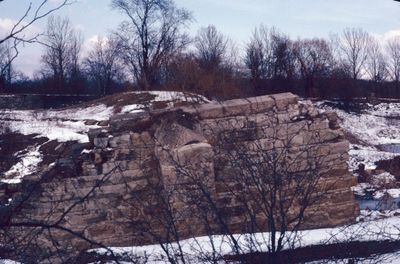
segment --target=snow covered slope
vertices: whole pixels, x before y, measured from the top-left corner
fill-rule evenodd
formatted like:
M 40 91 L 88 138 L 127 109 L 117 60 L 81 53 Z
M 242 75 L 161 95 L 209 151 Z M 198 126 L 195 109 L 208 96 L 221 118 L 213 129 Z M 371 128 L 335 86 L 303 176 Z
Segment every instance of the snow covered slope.
M 346 109 L 342 102 L 322 101 L 315 104 L 322 110 L 332 110 L 336 112 L 341 120 L 340 122 L 346 136 L 350 142 L 350 156 L 349 167 L 356 175 L 363 174 L 368 179 L 362 179 L 362 183 L 353 190 L 361 196 L 365 195 L 367 189 L 371 190 L 374 197 L 382 197 L 384 193 L 388 193 L 392 198 L 396 198 L 400 197 L 400 186 L 399 179 L 389 173 L 388 168 L 377 167 L 377 162 L 383 160 L 391 160 L 395 157 L 400 155 L 400 102 L 382 102 L 376 105 L 361 102 L 352 104 Z M 364 168 L 362 173 L 359 169 L 360 165 Z
M 55 110 L 0 110 L 0 162 L 0 182 L 9 183 L 19 183 L 24 176 L 35 173 L 44 165 L 48 165 L 43 157 L 44 154 L 42 149 L 51 142 L 56 148 L 63 145 L 54 143 L 66 143 L 71 142 L 88 143 L 88 138 L 87 133 L 90 129 L 108 126 L 108 120 L 112 115 L 120 113 L 130 113 L 152 109 L 156 109 L 181 105 L 187 103 L 202 103 L 208 101 L 203 97 L 188 93 L 157 91 L 149 92 L 130 92 L 113 95 L 91 102 L 63 109 Z M 24 136 L 29 137 L 30 144 L 22 146 L 14 145 L 13 142 L 18 137 Z
M 351 169 L 357 169 L 359 163 L 364 163 L 369 168 L 375 168 L 375 161 L 383 159 L 388 159 L 398 155 L 381 149 L 381 145 L 400 144 L 400 103 L 381 103 L 377 105 L 367 104 L 363 105 L 363 108 L 358 111 L 346 111 L 340 108 L 338 103 L 323 101 L 315 104 L 320 108 L 324 110 L 332 110 L 336 112 L 341 120 L 341 127 L 348 133 L 346 134 L 353 137 L 349 140 L 352 144 L 350 154 L 351 158 L 350 165 Z

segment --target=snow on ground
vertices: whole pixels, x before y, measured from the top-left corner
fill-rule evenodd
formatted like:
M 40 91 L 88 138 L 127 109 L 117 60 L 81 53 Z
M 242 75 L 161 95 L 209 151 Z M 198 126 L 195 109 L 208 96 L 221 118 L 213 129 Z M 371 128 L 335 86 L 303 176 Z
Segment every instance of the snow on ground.
M 63 142 L 76 140 L 80 142 L 88 142 L 88 138 L 87 133 L 89 129 L 99 127 L 95 125 L 85 125 L 85 120 L 94 120 L 99 121 L 108 120 L 113 113 L 113 108 L 101 104 L 83 108 L 74 108 L 63 110 L 0 110 L 0 119 L 3 128 L 11 132 L 17 132 L 25 135 L 36 134 L 40 137 L 46 137 L 50 140 L 56 140 L 60 142 Z
M 369 221 L 369 224 L 360 224 L 363 228 L 367 228 L 376 221 L 379 223 L 378 225 L 373 228 L 379 227 L 375 233 L 379 232 L 379 230 L 384 231 L 377 237 L 381 238 L 377 240 L 385 240 L 386 235 L 388 235 L 388 239 L 392 239 L 396 240 L 392 234 L 400 236 L 399 226 L 397 222 L 399 218 L 400 213 L 400 209 L 396 210 L 377 211 L 369 210 L 361 210 L 360 215 L 357 220 L 362 223 L 362 222 Z M 321 260 L 312 262 L 308 262 L 308 264 L 318 264 L 322 263 L 327 264 L 346 264 L 350 263 L 371 264 L 400 264 L 400 251 L 379 255 L 373 255 L 366 259 L 359 260 L 355 262 L 352 259 L 352 263 L 350 259 L 334 260 Z M 391 223 L 386 230 L 385 223 Z M 370 234 L 374 234 L 370 230 L 366 230 Z
M 227 255 L 235 255 L 237 252 L 230 237 L 225 235 L 213 235 L 186 239 L 176 243 L 130 247 L 120 247 L 102 248 L 90 250 L 99 254 L 110 254 L 111 252 L 116 256 L 122 256 L 125 260 L 118 263 L 142 263 L 157 264 L 169 263 L 166 252 L 175 257 L 182 252 L 186 263 L 210 263 L 212 256 L 221 257 Z M 357 223 L 352 225 L 338 227 L 299 231 L 298 233 L 294 234 L 287 232 L 287 236 L 294 242 L 294 247 L 302 247 L 316 245 L 322 245 L 360 241 L 379 241 L 390 240 L 392 241 L 400 239 L 400 218 L 398 217 L 400 210 L 390 211 L 378 211 L 362 210 Z M 247 234 L 236 234 L 232 236 L 238 241 L 240 254 L 250 253 L 256 251 L 263 252 L 267 252 L 269 243 L 270 233 L 264 232 L 265 233 Z M 399 253 L 395 252 L 374 257 L 375 262 L 368 262 L 371 260 L 363 260 L 356 263 L 378 263 L 376 260 L 383 264 L 394 263 L 399 263 Z M 345 260 L 333 261 L 330 262 L 322 260 L 325 263 L 350 263 Z M 309 262 L 311 263 L 321 263 L 321 261 Z M 287 243 L 285 248 L 290 248 Z M 226 263 L 221 260 L 220 263 Z
M 2 179 L 1 182 L 11 184 L 21 183 L 23 177 L 37 172 L 38 165 L 42 160 L 42 155 L 39 151 L 39 147 L 37 146 L 35 147 L 29 147 L 28 152 L 21 155 L 18 153 L 15 154 L 20 158 L 20 161 L 11 167 L 8 171 L 4 173 L 5 179 Z
M 339 108 L 328 106 L 327 103 L 333 103 L 331 102 L 324 101 L 315 103 L 317 107 L 323 110 L 335 111 L 338 115 L 341 121 L 341 127 L 347 132 L 354 136 L 361 144 L 351 144 L 349 153 L 350 157 L 349 166 L 351 170 L 356 170 L 361 162 L 364 164 L 366 169 L 375 169 L 375 162 L 384 159 L 390 159 L 400 154 L 391 153 L 378 149 L 378 146 L 388 144 L 400 144 L 400 120 L 396 119 L 396 118 L 400 117 L 400 103 L 382 103 L 375 106 L 370 104 L 365 105 L 368 106 L 359 113 L 351 112 L 347 112 Z
M 154 100 L 155 101 L 176 101 L 195 102 L 210 102 L 204 97 L 199 95 L 188 93 L 177 92 L 169 91 L 153 91 L 149 92 L 149 93 L 156 96 Z
M 350 144 L 349 157 L 350 155 L 349 164 L 349 168 L 353 171 L 358 169 L 359 164 L 364 164 L 366 169 L 376 169 L 375 162 L 382 160 L 386 160 L 391 159 L 399 155 L 399 154 L 387 152 L 380 150 L 373 146 L 364 146 L 356 144 Z M 369 141 L 372 142 L 374 141 Z
M 80 142 L 88 142 L 87 132 L 90 129 L 99 127 L 96 125 L 85 125 L 85 121 L 89 120 L 102 121 L 108 120 L 116 111 L 113 106 L 107 106 L 104 104 L 99 104 L 86 107 L 73 107 L 61 110 L 0 110 L 0 123 L 2 128 L 14 132 L 18 132 L 26 135 L 33 134 L 62 142 L 71 141 L 76 140 Z M 128 104 L 122 107 L 121 113 L 131 113 L 141 111 L 147 107 L 153 102 L 165 101 L 174 104 L 171 102 L 180 102 L 184 101 L 193 102 L 208 102 L 204 97 L 178 92 L 158 91 L 153 91 L 149 92 L 131 92 L 135 94 L 149 93 L 155 96 L 153 100 L 139 104 Z
M 105 104 L 98 104 L 100 105 L 95 105 L 84 108 L 83 107 L 73 108 L 62 110 L 45 110 L 40 112 L 36 114 L 39 118 L 52 119 L 50 118 L 73 120 L 88 120 L 93 119 L 99 121 L 103 120 L 107 120 L 113 113 L 113 109 L 104 105 Z
M 142 108 L 143 110 L 143 105 L 135 104 L 131 105 L 127 105 L 123 107 L 122 106 L 121 113 L 133 113 L 143 111 Z
M 369 104 L 365 104 L 361 110 L 347 112 L 338 106 L 338 102 L 324 101 L 315 103 L 317 107 L 322 110 L 326 110 L 335 111 L 338 115 L 340 119 L 341 127 L 345 130 L 347 135 L 351 135 L 353 141 L 350 145 L 349 156 L 349 167 L 351 171 L 356 171 L 362 163 L 367 171 L 376 169 L 376 162 L 380 160 L 389 160 L 400 155 L 400 146 L 395 145 L 400 143 L 400 103 L 382 103 L 375 105 Z M 361 184 L 354 189 L 357 194 L 364 193 L 363 188 L 379 187 L 379 185 L 395 181 L 394 176 L 387 173 L 373 176 L 372 183 L 375 186 L 365 186 Z M 380 197 L 382 196 L 379 192 L 375 196 Z M 389 194 L 395 194 L 392 190 Z
M 94 104 L 84 107 L 82 105 L 59 110 L 47 109 L 49 110 L 14 110 L 0 109 L 0 134 L 5 133 L 20 133 L 26 135 L 30 135 L 34 134 L 38 137 L 43 137 L 60 142 L 75 141 L 85 143 L 89 141 L 87 133 L 90 129 L 99 128 L 98 122 L 103 121 L 108 121 L 110 117 L 118 111 L 120 113 L 131 113 L 143 111 L 149 107 L 154 102 L 166 101 L 170 107 L 179 102 L 207 102 L 208 100 L 204 97 L 192 94 L 177 92 L 160 91 L 142 92 L 130 92 L 126 95 L 147 93 L 154 95 L 154 99 L 145 101 L 139 103 L 131 104 L 126 100 L 120 109 L 114 105 L 108 106 L 101 103 Z M 42 161 L 42 156 L 39 152 L 39 146 L 32 149 L 25 154 L 20 156 L 20 161 L 12 167 L 9 171 L 4 173 L 4 178 L 1 182 L 12 183 L 19 183 L 24 176 L 36 172 L 38 164 Z
M 355 195 L 361 197 L 365 196 L 367 192 L 371 192 L 371 193 L 376 191 L 376 187 L 375 187 L 368 183 L 360 183 L 357 185 L 352 187 L 351 189 Z
M 388 172 L 384 172 L 377 175 L 374 175 L 374 176 L 372 180 L 372 184 L 375 186 L 386 186 L 395 182 L 396 180 L 395 176 L 394 176 Z
M 178 102 L 200 103 L 204 103 L 209 102 L 205 97 L 194 94 L 178 92 L 170 91 L 156 91 L 144 92 L 138 91 L 136 92 L 131 92 L 137 94 L 148 93 L 156 97 L 151 102 L 168 102 L 167 106 L 172 107 Z M 127 105 L 121 108 L 121 113 L 133 113 L 142 111 L 146 105 L 138 104 L 133 104 L 131 105 Z
M 399 216 L 400 214 L 400 209 L 395 209 L 397 210 L 382 210 L 378 211 L 374 210 L 360 210 L 360 215 L 357 219 L 358 222 L 362 222 L 379 220 L 384 219 L 391 218 L 395 218 Z M 400 237 L 400 233 L 397 234 L 399 234 Z
M 0 259 L 0 264 L 19 264 L 21 263 L 17 262 L 10 260 L 4 260 Z
M 384 189 L 377 191 L 374 193 L 374 197 L 375 199 L 379 199 L 383 197 L 387 194 L 391 197 L 397 199 L 395 198 L 400 198 L 400 189 L 396 188 L 392 188 L 394 189 Z
M 400 252 L 396 252 L 392 253 L 380 255 L 377 255 L 373 256 L 368 259 L 356 260 L 352 259 L 332 260 L 321 260 L 313 262 L 307 262 L 307 264 L 347 264 L 351 263 L 368 264 L 400 264 Z
M 381 103 L 377 105 L 366 104 L 366 108 L 359 113 L 351 112 L 350 113 L 338 108 L 334 108 L 326 105 L 326 101 L 316 103 L 317 107 L 326 110 L 334 110 L 338 115 L 342 121 L 341 124 L 342 128 L 349 132 L 361 141 L 371 145 L 400 144 L 400 127 L 398 118 L 400 118 L 400 103 Z
M 98 126 L 87 126 L 81 121 L 75 121 L 45 120 L 35 120 L 28 115 L 22 119 L 10 121 L 3 122 L 4 126 L 8 128 L 10 132 L 17 132 L 26 135 L 35 134 L 39 135 L 36 137 L 46 137 L 50 140 L 56 140 L 60 142 L 73 141 L 75 140 L 83 143 L 88 142 L 88 138 L 86 132 L 91 128 L 95 128 Z
M 334 228 L 317 229 L 313 230 L 299 231 L 296 235 L 288 233 L 291 238 L 296 237 L 294 246 L 297 247 L 355 241 L 372 241 L 395 240 L 399 239 L 400 234 L 399 230 L 400 218 L 393 216 L 400 213 L 400 212 L 392 212 L 379 215 L 379 212 L 362 211 L 359 218 L 359 222 L 353 225 Z M 94 250 L 96 253 L 105 254 L 110 250 L 116 255 L 128 254 L 133 259 L 140 257 L 149 257 L 149 263 L 160 264 L 166 262 L 167 256 L 163 248 L 169 248 L 169 252 L 180 253 L 178 248 L 181 247 L 186 260 L 190 263 L 202 263 L 200 259 L 215 254 L 218 256 L 233 255 L 236 253 L 232 241 L 229 236 L 218 235 L 207 237 L 198 237 L 180 241 L 179 245 L 175 243 L 161 245 L 153 245 L 134 247 L 99 249 Z M 234 235 L 240 246 L 240 253 L 248 253 L 256 251 L 267 252 L 267 250 L 270 233 L 267 232 L 263 233 Z M 285 248 L 288 248 L 288 243 Z

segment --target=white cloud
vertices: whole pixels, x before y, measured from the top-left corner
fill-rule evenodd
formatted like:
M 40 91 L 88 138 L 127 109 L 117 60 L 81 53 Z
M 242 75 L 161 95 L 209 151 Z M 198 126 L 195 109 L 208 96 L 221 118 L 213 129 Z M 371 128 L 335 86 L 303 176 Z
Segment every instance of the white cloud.
M 384 35 L 383 33 L 383 38 L 384 40 L 388 40 L 393 38 L 396 37 L 400 37 L 400 28 L 396 30 L 391 30 L 387 32 Z
M 372 33 L 371 35 L 377 39 L 381 45 L 385 45 L 389 40 L 394 38 L 395 37 L 400 37 L 400 27 L 399 29 L 395 29 L 387 31 L 382 34 Z
M 0 18 L 0 38 L 2 38 L 9 34 L 12 28 L 15 23 L 16 22 L 12 22 L 14 21 L 8 18 Z
M 98 35 L 92 35 L 92 36 L 86 39 L 85 40 L 82 47 L 82 52 L 81 57 L 83 57 L 87 56 L 90 51 L 90 49 L 91 51 L 97 42 L 101 41 L 104 43 L 107 43 L 109 39 L 109 38 L 104 36 Z
M 75 30 L 79 32 L 84 32 L 85 30 L 85 26 L 82 24 L 78 24 L 73 26 L 74 30 Z
M 100 37 L 101 39 L 102 37 L 98 35 L 94 35 L 84 40 L 82 47 L 82 52 L 81 57 L 86 57 L 92 48 L 94 47 L 95 43 L 97 43 Z
M 3 38 L 9 34 L 13 28 L 18 22 L 18 21 L 8 18 L 0 18 L 0 39 Z M 41 32 L 40 28 L 36 27 L 35 25 L 31 25 L 18 35 L 20 37 L 27 38 L 31 38 L 35 36 Z M 17 26 L 16 30 L 20 29 L 23 26 L 27 24 L 23 22 L 18 26 Z

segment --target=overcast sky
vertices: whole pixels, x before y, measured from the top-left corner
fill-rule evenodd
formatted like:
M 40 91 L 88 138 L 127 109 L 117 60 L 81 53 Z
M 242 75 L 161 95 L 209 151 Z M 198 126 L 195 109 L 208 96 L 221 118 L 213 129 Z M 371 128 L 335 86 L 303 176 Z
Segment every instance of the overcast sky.
M 382 38 L 386 38 L 393 35 L 400 35 L 400 3 L 392 0 L 176 0 L 176 4 L 191 11 L 195 20 L 188 29 L 193 36 L 200 27 L 213 24 L 222 32 L 238 43 L 238 47 L 243 47 L 256 26 L 263 24 L 267 26 L 275 26 L 293 38 L 302 37 L 327 37 L 331 33 L 340 33 L 345 27 L 361 27 L 369 32 Z M 77 3 L 62 9 L 57 14 L 63 16 L 68 16 L 75 27 L 81 30 L 85 38 L 85 51 L 90 48 L 90 40 L 98 36 L 103 36 L 117 27 L 124 17 L 110 7 L 111 0 L 77 0 Z M 42 1 L 36 0 L 5 0 L 0 5 L 0 35 L 8 29 L 13 21 L 17 20 L 24 12 L 30 1 L 37 3 Z M 24 49 L 16 62 L 17 68 L 30 75 L 39 68 L 41 47 L 34 45 Z M 39 32 L 44 29 L 46 22 L 36 23 L 32 31 Z M 55 3 L 60 0 L 50 0 Z

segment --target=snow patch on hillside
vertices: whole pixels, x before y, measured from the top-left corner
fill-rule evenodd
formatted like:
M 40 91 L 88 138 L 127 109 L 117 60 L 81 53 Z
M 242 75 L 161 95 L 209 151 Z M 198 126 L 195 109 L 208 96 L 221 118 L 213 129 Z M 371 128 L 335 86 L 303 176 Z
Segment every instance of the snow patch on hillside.
M 400 144 L 400 119 L 400 103 L 383 103 L 376 105 L 366 104 L 366 108 L 359 113 L 351 112 L 347 112 L 341 109 L 326 105 L 327 101 L 323 101 L 315 104 L 321 109 L 335 111 L 341 120 L 341 127 L 355 136 L 360 140 L 368 144 L 374 145 L 395 144 Z
M 73 141 L 75 140 L 83 143 L 88 142 L 87 132 L 91 129 L 100 127 L 96 125 L 85 125 L 86 120 L 104 121 L 108 120 L 116 111 L 114 106 L 107 106 L 104 104 L 97 104 L 86 107 L 76 107 L 60 110 L 0 110 L 0 122 L 2 129 L 7 131 L 0 131 L 0 133 L 9 132 L 17 132 L 25 135 L 36 134 L 40 137 L 46 137 L 51 140 L 56 140 L 60 142 Z M 173 106 L 175 102 L 208 102 L 207 99 L 201 96 L 177 92 L 161 91 L 141 92 L 130 92 L 136 94 L 148 93 L 155 96 L 152 100 L 137 104 L 129 104 L 122 106 L 121 113 L 132 113 L 144 110 L 154 102 L 158 102 L 163 101 L 168 102 L 168 106 Z
M 134 113 L 143 111 L 142 108 L 143 110 L 143 105 L 134 104 L 132 105 L 127 105 L 121 108 L 121 113 Z
M 117 112 L 126 113 L 133 113 L 143 111 L 152 107 L 152 103 L 162 101 L 167 103 L 166 105 L 172 107 L 175 103 L 184 102 L 203 103 L 209 101 L 204 97 L 193 94 L 179 92 L 159 91 L 137 91 L 116 95 L 126 99 L 125 101 L 121 99 L 116 102 L 124 102 L 117 105 L 113 96 L 107 97 L 99 100 L 104 100 L 105 104 L 98 102 L 88 106 L 83 105 L 57 110 L 52 109 L 48 110 L 14 110 L 0 109 L 0 134 L 11 133 L 20 133 L 24 135 L 35 135 L 37 138 L 42 137 L 60 142 L 77 141 L 83 143 L 89 142 L 87 132 L 91 129 L 100 128 L 99 122 L 106 121 Z M 38 166 L 42 161 L 42 155 L 39 151 L 39 147 L 33 145 L 31 149 L 27 149 L 15 154 L 18 155 L 19 162 L 13 165 L 9 171 L 3 173 L 1 181 L 5 183 L 20 183 L 24 176 L 35 173 L 39 170 Z M 140 99 L 141 97 L 135 98 L 134 94 L 149 94 L 153 96 L 141 96 L 148 99 Z M 133 94 L 134 103 L 130 102 Z
M 333 111 L 337 113 L 340 119 L 341 126 L 352 141 L 349 152 L 349 169 L 357 174 L 360 165 L 363 164 L 365 169 L 369 174 L 367 182 L 360 183 L 353 188 L 353 192 L 360 197 L 369 197 L 378 200 L 388 196 L 396 199 L 400 197 L 400 189 L 395 189 L 396 183 L 396 178 L 388 172 L 372 171 L 377 168 L 376 162 L 382 160 L 390 160 L 400 155 L 400 153 L 395 153 L 398 149 L 400 152 L 400 146 L 397 148 L 396 144 L 400 144 L 400 103 L 381 103 L 376 105 L 368 104 L 359 105 L 354 108 L 357 111 L 344 111 L 340 106 L 341 102 L 324 101 L 315 103 L 319 109 Z
M 2 179 L 1 182 L 9 184 L 16 184 L 21 182 L 23 177 L 37 172 L 38 164 L 42 161 L 43 155 L 39 151 L 39 146 L 35 147 L 31 147 L 27 153 L 19 155 L 19 153 L 15 153 L 20 157 L 20 161 L 14 165 L 6 172 L 4 174 L 5 179 Z
M 400 103 L 381 103 L 377 105 L 367 104 L 365 108 L 359 112 L 347 112 L 340 108 L 331 106 L 335 102 L 324 101 L 315 103 L 317 107 L 323 110 L 335 111 L 338 115 L 340 119 L 341 127 L 347 132 L 356 138 L 361 143 L 350 145 L 350 157 L 349 166 L 351 170 L 356 170 L 361 162 L 366 165 L 366 169 L 376 169 L 374 162 L 385 159 L 390 159 L 400 155 L 400 153 L 392 153 L 378 149 L 379 145 L 396 144 L 400 144 Z
M 201 102 L 205 103 L 206 102 L 211 102 L 204 97 L 199 95 L 188 93 L 177 92 L 171 91 L 152 91 L 148 93 L 156 96 L 154 100 L 155 101 L 172 101 L 193 102 L 197 102 L 197 103 Z
M 375 199 L 379 199 L 385 196 L 385 195 L 389 195 L 391 197 L 397 199 L 395 198 L 400 198 L 400 189 L 382 189 L 384 190 L 380 190 L 376 192 L 375 191 L 374 197 Z
M 287 237 L 293 237 L 294 247 L 302 247 L 314 245 L 329 244 L 354 241 L 373 241 L 394 240 L 399 239 L 399 232 L 400 218 L 394 216 L 394 213 L 388 215 L 389 217 L 368 211 L 362 211 L 359 219 L 363 221 L 352 225 L 333 228 L 329 228 L 300 231 L 296 234 L 289 232 L 286 233 Z M 110 249 L 115 255 L 121 255 L 126 254 L 130 256 L 134 259 L 138 257 L 148 257 L 148 263 L 160 264 L 165 262 L 168 258 L 163 248 L 168 250 L 171 254 L 180 254 L 181 247 L 185 260 L 189 263 L 203 263 L 201 259 L 213 256 L 235 255 L 236 253 L 233 242 L 229 236 L 219 235 L 199 237 L 183 240 L 178 243 L 174 243 L 161 245 L 153 245 L 133 247 L 115 247 L 107 249 L 100 249 L 92 250 L 100 254 L 108 254 Z M 240 248 L 239 253 L 244 254 L 256 251 L 261 252 L 268 252 L 268 247 L 270 239 L 271 233 L 266 232 L 262 233 L 250 234 L 239 234 L 233 235 L 238 242 Z M 286 244 L 285 249 L 291 245 Z
M 108 120 L 113 113 L 113 108 L 102 104 L 84 108 L 76 108 L 64 110 L 9 110 L 0 110 L 0 118 L 2 125 L 7 131 L 2 132 L 17 132 L 25 135 L 36 134 L 40 137 L 46 137 L 50 140 L 57 140 L 61 142 L 71 141 L 88 142 L 87 133 L 89 129 L 99 127 L 95 125 L 85 125 L 84 120 L 95 120 L 97 121 Z
M 375 162 L 380 160 L 384 160 L 391 159 L 399 155 L 399 154 L 382 151 L 373 146 L 364 146 L 356 144 L 350 144 L 349 156 L 350 156 L 349 164 L 349 168 L 354 171 L 358 169 L 359 164 L 364 164 L 366 169 L 375 169 L 376 167 Z
M 20 262 L 16 262 L 11 260 L 3 259 L 4 260 L 0 259 L 0 264 L 22 264 Z

